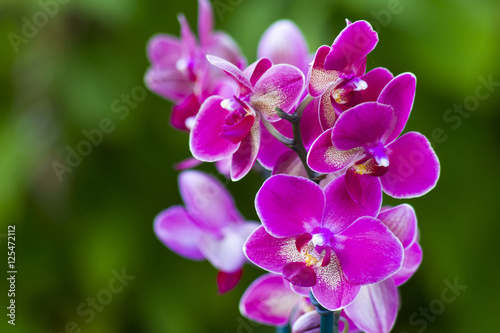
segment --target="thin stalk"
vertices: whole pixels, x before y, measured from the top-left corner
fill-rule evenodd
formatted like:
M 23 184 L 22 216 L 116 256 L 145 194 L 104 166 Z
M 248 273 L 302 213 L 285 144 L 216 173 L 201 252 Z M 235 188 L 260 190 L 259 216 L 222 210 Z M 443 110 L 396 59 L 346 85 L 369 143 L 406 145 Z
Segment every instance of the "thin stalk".
M 288 326 L 277 326 L 275 332 L 278 333 L 290 333 L 291 330 L 290 325 L 286 325 Z
M 340 311 L 335 311 L 335 312 L 325 309 L 315 298 L 311 291 L 309 295 L 312 304 L 315 306 L 318 313 L 321 317 L 320 328 L 320 333 L 339 333 L 339 323 Z
M 315 172 L 307 165 L 307 151 L 304 146 L 301 134 L 300 121 L 303 113 L 308 104 L 314 99 L 309 94 L 299 105 L 293 114 L 289 114 L 278 108 L 275 109 L 279 117 L 290 122 L 293 128 L 293 139 L 291 140 L 282 135 L 268 122 L 263 122 L 265 126 L 273 136 L 283 143 L 289 148 L 296 152 L 304 167 L 309 178 L 317 183 L 324 179 L 326 175 L 322 175 Z

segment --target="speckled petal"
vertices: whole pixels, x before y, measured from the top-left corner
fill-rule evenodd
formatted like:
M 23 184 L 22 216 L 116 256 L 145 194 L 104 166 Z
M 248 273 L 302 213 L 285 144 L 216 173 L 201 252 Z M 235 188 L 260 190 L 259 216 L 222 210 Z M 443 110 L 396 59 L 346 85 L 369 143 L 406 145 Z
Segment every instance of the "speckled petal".
M 398 137 L 404 128 L 409 117 L 413 105 L 416 88 L 416 77 L 410 73 L 403 73 L 391 80 L 383 90 L 380 95 L 377 101 L 380 103 L 392 106 L 394 111 L 394 115 L 396 118 L 396 123 L 394 129 L 387 139 L 386 143 L 390 143 Z
M 412 206 L 407 204 L 403 204 L 398 206 L 390 208 L 385 208 L 378 214 L 377 218 L 383 222 L 400 241 L 405 249 L 412 245 L 416 238 L 417 232 L 417 221 L 415 212 Z
M 361 205 L 357 203 L 352 199 L 347 190 L 345 184 L 345 176 L 343 175 L 330 182 L 324 189 L 326 200 L 326 205 L 323 220 L 322 227 L 327 228 L 335 234 L 341 232 L 348 227 L 359 218 L 365 216 L 370 216 L 374 217 L 378 214 L 382 200 L 382 193 L 379 181 L 375 178 L 363 179 L 361 184 L 363 189 L 364 195 Z
M 330 263 L 326 266 L 317 268 L 317 284 L 311 288 L 314 296 L 323 307 L 332 311 L 338 310 L 346 306 L 354 300 L 360 289 L 360 286 L 349 282 L 344 275 L 340 262 L 332 251 Z
M 362 151 L 362 148 L 356 148 L 344 151 L 339 150 L 334 147 L 331 139 L 332 133 L 332 129 L 331 129 L 324 132 L 315 140 L 311 147 L 307 156 L 307 162 L 311 169 L 320 173 L 332 173 L 343 169 L 352 164 Z
M 365 21 L 357 21 L 345 27 L 332 44 L 331 51 L 326 58 L 324 67 L 328 70 L 335 70 L 344 72 L 348 72 L 352 70 L 352 65 L 358 62 L 375 48 L 378 41 L 377 33 L 373 29 L 369 23 Z
M 393 111 L 392 107 L 374 102 L 368 102 L 359 105 L 343 113 L 338 119 L 332 133 L 332 140 L 333 144 L 337 149 L 344 150 L 360 147 L 371 148 L 378 146 L 380 142 L 384 143 L 384 138 L 392 131 Z
M 333 247 L 335 252 L 338 256 L 345 275 L 348 280 L 353 283 L 362 285 L 376 283 L 386 279 L 400 269 L 403 261 L 403 247 L 399 241 L 385 225 L 377 219 L 370 217 L 361 217 L 348 227 L 334 236 Z
M 243 248 L 244 252 L 248 259 L 250 261 L 261 268 L 277 274 L 281 274 L 284 266 L 290 262 L 297 262 L 304 261 L 296 246 L 296 237 L 275 238 L 268 233 L 262 225 L 256 229 L 248 238 Z
M 315 97 L 320 96 L 326 92 L 331 86 L 335 86 L 341 82 L 340 73 L 336 71 L 329 71 L 324 68 L 324 63 L 327 55 L 330 53 L 331 49 L 330 47 L 324 45 L 319 48 L 316 53 L 313 63 L 313 65 L 309 72 L 308 77 L 308 89 L 311 96 Z
M 202 161 L 211 162 L 223 159 L 228 157 L 238 150 L 240 144 L 235 144 L 221 137 L 220 134 L 226 118 L 231 112 L 221 107 L 222 98 L 217 96 L 212 96 L 203 103 L 196 118 L 192 131 L 190 133 L 190 150 L 194 157 Z
M 280 275 L 270 273 L 262 276 L 255 280 L 246 290 L 241 299 L 239 304 L 240 312 L 246 317 L 259 323 L 275 326 L 287 326 L 291 313 L 301 299 L 301 296 L 292 291 L 288 283 L 284 281 Z
M 436 184 L 439 177 L 440 169 L 440 165 L 438 159 L 429 142 L 425 136 L 419 133 L 413 132 L 409 132 L 399 138 L 387 146 L 388 155 L 390 163 L 388 171 L 385 175 L 381 177 L 382 187 L 385 193 L 396 198 L 411 198 L 423 195 L 430 191 Z
M 277 114 L 275 109 L 278 107 L 285 112 L 290 112 L 297 103 L 302 93 L 304 85 L 304 76 L 300 70 L 290 65 L 281 64 L 274 66 L 265 72 L 255 86 L 253 92 L 250 97 L 250 103 L 254 109 L 259 111 L 266 120 L 271 121 L 277 121 L 281 119 Z
M 363 286 L 356 298 L 350 305 L 345 308 L 346 313 L 362 331 L 372 333 L 388 333 L 392 328 L 396 319 L 399 303 L 398 293 L 393 280 L 390 278 L 378 283 L 364 286 Z
M 285 175 L 275 175 L 266 180 L 257 194 L 255 202 L 256 211 L 263 224 L 268 232 L 277 237 L 283 237 L 297 235 L 310 232 L 320 225 L 325 203 L 325 197 L 321 188 L 315 183 L 307 179 Z
M 180 206 L 173 206 L 161 212 L 155 217 L 154 224 L 154 231 L 159 240 L 163 242 L 170 249 L 180 255 L 189 259 L 196 260 L 203 260 L 205 257 L 200 251 L 198 247 L 199 238 L 201 235 L 199 228 L 190 217 L 184 208 Z

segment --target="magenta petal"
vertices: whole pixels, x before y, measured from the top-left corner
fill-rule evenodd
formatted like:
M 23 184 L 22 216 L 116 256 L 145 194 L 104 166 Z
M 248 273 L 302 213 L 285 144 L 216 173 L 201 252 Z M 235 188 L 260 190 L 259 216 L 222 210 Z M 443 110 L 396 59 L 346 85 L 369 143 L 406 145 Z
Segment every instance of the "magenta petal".
M 176 102 L 180 101 L 192 93 L 193 89 L 193 83 L 185 78 L 184 74 L 179 71 L 175 68 L 155 68 L 153 67 L 148 70 L 144 78 L 145 83 L 149 90 L 169 100 Z
M 190 150 L 194 157 L 202 161 L 211 162 L 223 159 L 229 157 L 239 148 L 239 144 L 235 144 L 223 138 L 219 135 L 222 130 L 222 126 L 224 125 L 225 119 L 231 112 L 221 107 L 222 98 L 217 96 L 212 96 L 203 103 L 196 118 L 192 131 L 190 133 Z
M 423 195 L 430 191 L 436 184 L 439 177 L 440 169 L 440 165 L 438 159 L 429 142 L 424 135 L 414 132 L 409 132 L 399 138 L 387 146 L 388 155 L 390 163 L 387 173 L 381 177 L 382 187 L 385 193 L 396 198 L 411 198 Z
M 264 269 L 274 273 L 281 274 L 284 266 L 290 262 L 298 262 L 302 260 L 302 256 L 297 249 L 296 244 L 296 237 L 276 238 L 270 235 L 262 225 L 256 229 L 248 238 L 243 248 L 245 254 L 249 261 Z
M 204 256 L 200 251 L 198 247 L 199 238 L 201 234 L 200 230 L 183 207 L 179 206 L 173 206 L 161 212 L 155 217 L 154 224 L 154 231 L 159 240 L 163 242 L 170 249 L 180 255 L 189 259 L 196 260 L 202 260 L 206 258 Z
M 342 114 L 338 119 L 332 133 L 332 138 L 333 144 L 337 149 L 346 150 L 359 147 L 372 148 L 378 146 L 380 142 L 384 143 L 387 136 L 391 131 L 393 127 L 392 123 L 393 119 L 393 111 L 392 107 L 374 102 L 367 102 L 354 107 Z
M 290 65 L 281 64 L 272 67 L 264 73 L 254 87 L 254 90 L 250 97 L 250 103 L 254 109 L 258 111 L 269 121 L 276 121 L 280 119 L 275 110 L 277 107 L 286 112 L 291 111 L 298 101 L 303 90 L 304 84 L 304 76 L 300 70 Z
M 239 222 L 241 223 L 234 224 L 221 231 L 222 236 L 205 233 L 201 235 L 199 245 L 200 250 L 208 261 L 217 269 L 229 273 L 233 273 L 242 268 L 246 260 L 245 256 L 242 249 L 245 242 L 248 237 L 259 225 L 254 222 Z
M 333 86 L 325 92 L 319 99 L 319 117 L 320 123 L 323 129 L 329 129 L 334 126 L 337 119 L 337 114 L 334 106 L 337 103 L 332 99 L 332 94 L 336 88 Z
M 352 164 L 357 157 L 363 150 L 357 148 L 344 151 L 336 149 L 333 145 L 331 140 L 332 134 L 332 129 L 331 129 L 324 132 L 314 141 L 307 155 L 307 162 L 311 169 L 320 173 L 332 173 L 343 169 Z
M 318 267 L 316 271 L 317 277 L 317 283 L 312 289 L 313 294 L 319 303 L 324 307 L 332 311 L 338 310 L 346 306 L 354 300 L 361 287 L 348 281 L 342 271 L 341 265 L 338 258 L 332 252 L 330 263 L 323 267 Z
M 233 222 L 244 220 L 237 210 L 233 199 L 231 195 L 219 181 L 212 176 L 202 172 L 194 170 L 182 171 L 179 176 L 179 190 L 185 204 L 186 208 L 190 215 L 198 225 L 206 230 L 210 230 L 217 231 Z
M 307 179 L 285 175 L 275 175 L 266 180 L 257 194 L 255 201 L 255 205 L 257 213 L 267 231 L 271 234 L 277 237 L 283 237 L 297 235 L 310 232 L 320 225 L 325 203 L 325 197 L 321 188 L 315 183 Z
M 213 29 L 213 14 L 211 5 L 208 0 L 198 0 L 198 33 L 200 41 L 202 48 L 204 48 L 209 45 L 210 39 L 210 35 Z
M 360 177 L 360 184 L 363 190 L 363 194 L 362 205 L 355 202 L 351 197 L 346 189 L 344 176 L 340 176 L 327 185 L 324 189 L 326 200 L 326 205 L 324 214 L 322 227 L 331 230 L 334 234 L 341 232 L 359 218 L 363 216 L 371 216 L 375 217 L 378 214 L 382 200 L 382 193 L 380 187 L 380 182 L 375 177 Z
M 265 274 L 254 281 L 246 290 L 241 299 L 239 304 L 240 312 L 246 317 L 254 321 L 264 324 L 275 326 L 285 326 L 288 322 L 294 308 L 302 297 L 289 290 L 290 288 L 280 275 L 272 274 Z
M 252 86 L 254 86 L 257 82 L 267 70 L 271 68 L 273 64 L 272 63 L 269 59 L 265 58 L 262 58 L 250 65 L 245 69 L 243 73 L 244 73 L 245 77 L 249 78 L 249 80 Z
M 181 103 L 174 106 L 172 112 L 170 120 L 173 127 L 182 130 L 186 131 L 191 130 L 185 125 L 187 125 L 186 121 L 190 118 L 194 119 L 199 110 L 201 105 L 197 98 L 193 93 L 184 99 Z
M 174 170 L 180 171 L 194 168 L 194 167 L 198 166 L 203 163 L 203 162 L 196 159 L 192 157 L 189 157 L 179 162 L 174 165 Z
M 223 59 L 216 56 L 211 55 L 207 55 L 207 60 L 213 65 L 221 69 L 238 83 L 242 92 L 241 96 L 248 93 L 252 90 L 252 86 L 248 79 L 246 78 L 241 70 L 233 64 Z
M 271 170 L 275 165 L 279 157 L 283 154 L 291 150 L 288 148 L 279 141 L 261 124 L 261 145 L 258 157 L 258 161 L 267 169 Z M 291 123 L 285 120 L 281 120 L 276 122 L 271 123 L 271 126 L 275 127 L 278 131 L 288 137 L 293 137 L 293 135 L 291 127 Z
M 321 315 L 317 311 L 313 310 L 305 313 L 301 315 L 298 319 L 293 322 L 292 327 L 292 333 L 320 333 Z M 339 322 L 340 325 L 343 322 Z M 343 332 L 340 329 L 339 332 Z
M 421 248 L 419 244 L 416 242 L 408 248 L 406 250 L 405 248 L 403 264 L 400 270 L 397 271 L 392 277 L 397 287 L 406 282 L 416 271 L 420 265 L 422 261 L 423 253 Z
M 249 133 L 255 122 L 255 116 L 252 114 L 247 112 L 241 108 L 239 108 L 226 117 L 224 125 L 222 127 L 222 131 L 220 134 L 220 136 L 236 144 L 242 141 Z
M 306 107 L 302 115 L 300 122 L 302 139 L 306 148 L 308 150 L 315 140 L 323 133 L 323 129 L 320 123 L 318 114 L 319 106 L 319 98 L 314 98 Z
M 148 41 L 147 48 L 147 52 L 149 60 L 155 68 L 162 68 L 166 67 L 175 68 L 176 63 L 182 56 L 182 50 L 181 43 L 178 38 L 173 36 L 163 34 L 159 34 L 154 36 Z
M 410 73 L 403 73 L 391 80 L 383 90 L 380 95 L 377 101 L 378 103 L 389 105 L 393 107 L 395 118 L 396 116 L 396 124 L 392 132 L 386 142 L 389 143 L 398 137 L 404 128 L 409 117 L 413 105 L 416 88 L 416 77 Z
M 379 214 L 377 218 L 383 222 L 400 241 L 405 249 L 407 248 L 415 241 L 417 233 L 417 219 L 413 207 L 407 204 L 403 204 L 392 208 L 383 209 Z
M 221 271 L 218 272 L 217 277 L 217 284 L 219 293 L 223 294 L 233 289 L 238 284 L 241 279 L 243 271 L 241 269 L 235 272 L 229 273 L 228 273 Z
M 226 60 L 235 65 L 239 69 L 245 68 L 246 61 L 242 55 L 240 50 L 238 46 L 234 40 L 227 34 L 223 32 L 213 32 L 210 37 L 210 46 L 207 48 L 206 53 L 207 54 L 213 55 Z
M 335 71 L 329 71 L 324 68 L 324 62 L 327 56 L 330 52 L 331 48 L 327 46 L 321 46 L 317 51 L 314 59 L 312 67 L 309 72 L 308 77 L 308 89 L 311 96 L 316 97 L 323 95 L 331 86 L 336 85 L 342 81 L 340 77 L 339 72 Z
M 191 56 L 191 57 L 196 55 L 197 47 L 196 37 L 191 29 L 189 24 L 184 15 L 183 14 L 179 14 L 178 16 L 178 20 L 181 26 L 181 38 L 185 52 L 186 52 L 185 56 Z
M 260 144 L 260 124 L 259 117 L 257 114 L 254 123 L 247 136 L 242 140 L 238 149 L 232 156 L 230 172 L 231 179 L 234 181 L 237 181 L 241 179 L 250 171 L 254 164 L 259 152 Z
M 347 279 L 351 282 L 357 284 L 370 284 L 379 282 L 387 278 L 400 269 L 403 259 L 403 247 L 399 241 L 385 225 L 377 219 L 370 217 L 362 217 L 357 220 L 347 228 L 334 236 L 334 251 L 338 255 L 342 268 Z
M 376 333 L 388 333 L 392 328 L 395 322 L 398 310 L 399 301 L 397 289 L 392 279 L 390 278 L 375 284 L 363 286 L 353 302 L 344 309 L 346 313 L 356 326 L 365 332 Z
M 375 101 L 379 98 L 380 94 L 384 88 L 393 78 L 393 76 L 391 72 L 384 68 L 379 67 L 372 70 L 360 77 L 360 79 L 366 82 L 368 86 L 365 90 L 361 91 L 362 98 L 359 102 L 360 104 L 366 102 Z M 388 104 L 381 102 L 378 103 L 384 104 Z M 394 107 L 393 105 L 389 104 L 390 105 Z
M 284 265 L 282 273 L 284 278 L 292 284 L 301 287 L 311 287 L 316 285 L 316 274 L 313 268 L 304 262 L 294 262 Z
M 345 72 L 352 70 L 352 65 L 359 61 L 374 49 L 378 41 L 377 33 L 374 31 L 369 23 L 365 21 L 358 21 L 349 25 L 340 33 L 332 44 L 331 51 L 326 58 L 324 67 L 328 70 L 335 70 Z
M 258 58 L 264 57 L 270 59 L 275 64 L 290 64 L 300 69 L 303 73 L 307 73 L 309 60 L 309 56 L 307 43 L 300 29 L 292 22 L 288 20 L 279 20 L 271 25 L 264 33 L 260 40 L 258 47 Z

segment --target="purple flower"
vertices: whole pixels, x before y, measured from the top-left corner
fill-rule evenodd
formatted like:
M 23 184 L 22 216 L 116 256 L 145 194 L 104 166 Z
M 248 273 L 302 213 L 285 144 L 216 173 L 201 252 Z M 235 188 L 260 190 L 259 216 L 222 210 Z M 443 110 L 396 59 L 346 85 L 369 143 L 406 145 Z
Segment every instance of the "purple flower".
M 375 101 L 383 88 L 393 77 L 389 71 L 383 68 L 376 68 L 365 74 L 367 54 L 373 50 L 378 41 L 377 35 L 368 22 L 362 21 L 351 23 L 347 20 L 347 26 L 337 37 L 331 47 L 322 46 L 317 50 L 308 79 L 310 96 L 320 97 L 319 114 L 322 126 L 325 130 L 332 127 L 340 113 L 360 103 L 368 101 Z
M 231 96 L 234 92 L 233 85 L 217 71 L 213 70 L 205 58 L 206 54 L 212 54 L 223 57 L 240 68 L 244 68 L 245 62 L 238 47 L 228 34 L 220 32 L 213 32 L 213 12 L 208 0 L 199 0 L 198 32 L 200 42 L 199 45 L 187 21 L 183 15 L 179 15 L 179 20 L 181 27 L 181 38 L 163 34 L 154 35 L 148 43 L 147 52 L 151 65 L 145 76 L 145 82 L 149 89 L 159 95 L 175 103 L 172 113 L 171 120 L 172 126 L 181 130 L 189 130 L 189 119 L 196 115 L 202 102 L 213 93 L 224 96 Z
M 395 198 L 409 198 L 421 196 L 431 190 L 435 185 L 439 177 L 440 166 L 437 157 L 426 138 L 421 133 L 409 132 L 398 138 L 404 127 L 410 114 L 413 103 L 416 85 L 416 79 L 411 73 L 405 73 L 396 77 L 384 88 L 376 102 L 369 102 L 361 104 L 343 113 L 339 118 L 334 128 L 326 131 L 314 142 L 308 156 L 308 165 L 317 172 L 330 173 L 346 169 L 346 186 L 354 200 L 359 201 L 363 195 L 364 190 L 360 183 L 361 178 L 379 179 L 384 192 Z
M 242 250 L 243 243 L 251 232 L 259 225 L 255 222 L 250 222 L 245 220 L 238 211 L 231 196 L 220 182 L 211 176 L 200 171 L 185 171 L 179 174 L 179 187 L 185 206 L 171 206 L 157 215 L 154 222 L 154 230 L 158 238 L 171 250 L 184 257 L 194 260 L 202 260 L 207 259 L 213 266 L 219 270 L 218 282 L 220 291 L 223 292 L 235 286 L 241 275 L 241 269 L 246 260 Z
M 212 96 L 204 102 L 196 118 L 190 137 L 190 148 L 194 157 L 200 160 L 210 162 L 230 158 L 230 174 L 232 180 L 238 180 L 245 176 L 252 167 L 259 153 L 261 136 L 260 116 L 272 122 L 280 120 L 275 111 L 276 106 L 288 113 L 295 106 L 302 92 L 304 83 L 304 75 L 296 68 L 289 65 L 280 65 L 272 66 L 270 60 L 264 58 L 251 65 L 243 72 L 232 64 L 218 57 L 208 56 L 210 62 L 221 69 L 239 85 L 238 94 L 229 99 L 218 96 Z
M 318 301 L 327 309 L 336 310 L 344 307 L 354 300 L 362 285 L 376 283 L 385 279 L 394 273 L 401 267 L 403 256 L 403 249 L 397 238 L 376 218 L 381 202 L 381 193 L 375 191 L 375 195 L 364 200 L 361 206 L 355 203 L 345 189 L 343 177 L 339 177 L 323 189 L 312 181 L 302 178 L 284 175 L 277 175 L 268 179 L 259 191 L 256 198 L 256 209 L 263 225 L 254 231 L 245 243 L 244 250 L 249 260 L 264 269 L 282 275 L 295 286 L 310 288 Z
M 422 259 L 422 252 L 417 240 L 417 222 L 414 210 L 411 206 L 404 204 L 391 208 L 383 208 L 377 218 L 383 222 L 400 241 L 404 248 L 404 258 L 402 267 L 396 273 L 386 280 L 370 285 L 362 286 L 360 291 L 353 302 L 348 306 L 344 310 L 347 316 L 362 330 L 367 333 L 388 333 L 392 328 L 395 322 L 399 306 L 399 298 L 397 287 L 409 279 L 417 269 Z

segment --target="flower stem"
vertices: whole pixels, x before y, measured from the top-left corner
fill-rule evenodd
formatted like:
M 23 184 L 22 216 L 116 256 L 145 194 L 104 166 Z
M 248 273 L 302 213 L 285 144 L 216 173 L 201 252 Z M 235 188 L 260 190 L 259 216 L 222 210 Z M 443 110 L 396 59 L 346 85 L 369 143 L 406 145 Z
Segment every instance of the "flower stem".
M 340 311 L 333 312 L 324 308 L 315 298 L 311 291 L 309 295 L 312 304 L 315 306 L 318 313 L 321 317 L 320 328 L 320 333 L 339 333 L 339 323 Z
M 290 333 L 291 330 L 290 325 L 286 325 L 288 326 L 277 326 L 276 329 L 276 331 L 274 332 L 279 333 Z
M 312 96 L 308 95 L 299 105 L 296 110 L 293 114 L 289 114 L 278 108 L 275 109 L 279 117 L 290 122 L 293 127 L 293 140 L 291 140 L 291 144 L 285 145 L 296 152 L 302 163 L 306 171 L 308 178 L 318 183 L 323 179 L 324 179 L 326 175 L 322 175 L 315 172 L 308 166 L 307 161 L 307 151 L 304 145 L 301 134 L 300 121 L 303 113 L 308 104 L 313 100 Z M 274 131 L 277 132 L 275 128 L 273 127 Z M 273 132 L 269 131 L 273 134 L 274 136 Z M 273 126 L 269 124 L 271 127 Z M 291 139 L 285 138 L 289 140 Z M 278 138 L 282 142 L 282 141 Z

